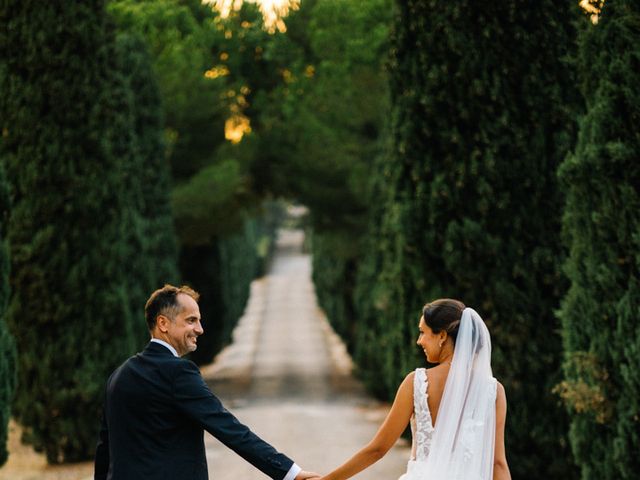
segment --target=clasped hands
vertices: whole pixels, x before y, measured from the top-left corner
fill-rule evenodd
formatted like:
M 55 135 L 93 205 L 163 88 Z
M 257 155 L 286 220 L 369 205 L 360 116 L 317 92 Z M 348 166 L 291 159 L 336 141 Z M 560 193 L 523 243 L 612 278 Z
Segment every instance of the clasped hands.
M 295 478 L 295 480 L 320 480 L 322 476 L 320 474 L 313 472 L 312 472 L 301 470 Z

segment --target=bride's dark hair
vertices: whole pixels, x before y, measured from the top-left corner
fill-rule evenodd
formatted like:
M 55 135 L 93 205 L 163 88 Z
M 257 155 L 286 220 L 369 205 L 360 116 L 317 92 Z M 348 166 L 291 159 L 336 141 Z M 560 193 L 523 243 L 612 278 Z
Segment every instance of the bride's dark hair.
M 445 330 L 455 343 L 463 311 L 467 307 L 461 301 L 453 299 L 444 298 L 436 300 L 426 304 L 423 308 L 423 317 L 426 324 L 436 334 Z

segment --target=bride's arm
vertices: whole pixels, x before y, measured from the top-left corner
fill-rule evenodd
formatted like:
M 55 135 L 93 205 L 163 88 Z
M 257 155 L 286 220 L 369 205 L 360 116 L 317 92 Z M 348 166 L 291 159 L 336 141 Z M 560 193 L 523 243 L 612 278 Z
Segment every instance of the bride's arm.
M 413 412 L 413 380 L 414 374 L 412 371 L 404 380 L 398 389 L 393 405 L 385 420 L 372 440 L 342 465 L 320 480 L 343 480 L 351 477 L 382 458 L 395 443 L 407 426 Z
M 507 404 L 505 390 L 499 382 L 497 386 L 496 409 L 496 421 L 495 442 L 494 467 L 493 480 L 512 480 L 507 462 L 504 438 L 504 434 L 506 419 Z

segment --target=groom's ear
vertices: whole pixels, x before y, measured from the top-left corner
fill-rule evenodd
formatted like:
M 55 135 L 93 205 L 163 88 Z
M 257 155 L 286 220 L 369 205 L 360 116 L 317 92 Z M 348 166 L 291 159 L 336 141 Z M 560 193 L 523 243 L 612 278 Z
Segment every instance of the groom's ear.
M 156 325 L 159 330 L 165 334 L 168 330 L 168 324 L 171 322 L 169 318 L 164 315 L 158 315 L 156 321 Z

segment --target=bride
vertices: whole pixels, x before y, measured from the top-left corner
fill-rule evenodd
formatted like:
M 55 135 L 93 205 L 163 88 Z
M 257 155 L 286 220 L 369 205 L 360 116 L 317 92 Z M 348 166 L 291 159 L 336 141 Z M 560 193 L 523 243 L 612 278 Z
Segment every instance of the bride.
M 423 350 L 429 363 L 439 364 L 428 370 L 419 368 L 407 375 L 398 389 L 395 400 L 387 417 L 372 440 L 342 465 L 321 480 L 340 480 L 350 478 L 383 457 L 410 423 L 413 437 L 412 454 L 406 472 L 399 480 L 510 480 L 511 476 L 507 465 L 504 441 L 504 431 L 506 416 L 506 398 L 503 386 L 493 378 L 490 361 L 491 347 L 488 329 L 479 315 L 458 300 L 440 299 L 425 305 L 418 325 L 419 333 L 417 343 Z

